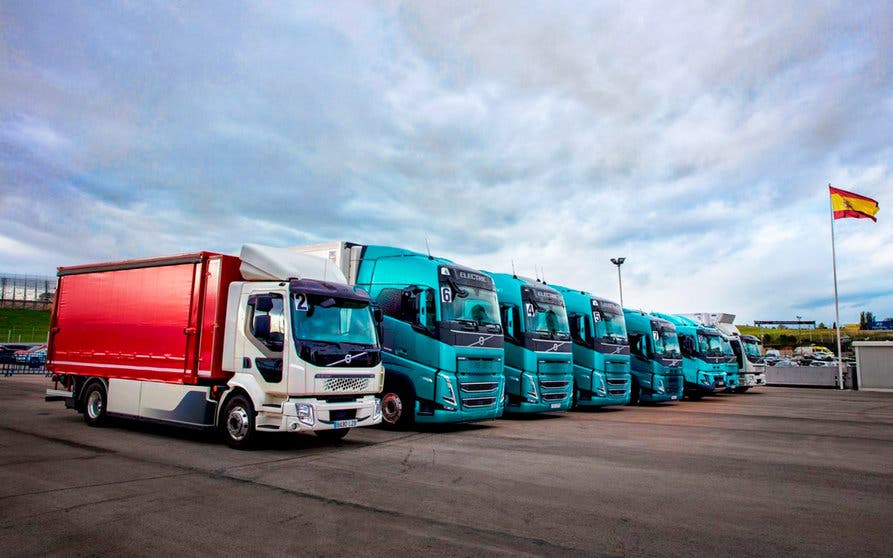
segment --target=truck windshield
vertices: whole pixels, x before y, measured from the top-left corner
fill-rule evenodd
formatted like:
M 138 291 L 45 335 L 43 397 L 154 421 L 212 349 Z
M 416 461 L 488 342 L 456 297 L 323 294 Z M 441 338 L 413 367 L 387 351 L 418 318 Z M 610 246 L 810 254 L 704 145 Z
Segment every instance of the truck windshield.
M 678 358 L 681 354 L 677 336 L 675 332 L 661 329 L 659 330 L 653 330 L 654 352 L 656 357 L 661 357 Z
M 292 298 L 292 314 L 296 339 L 307 341 L 372 345 L 377 344 L 376 329 L 368 303 L 300 293 L 293 293 Z
M 719 335 L 707 334 L 703 332 L 698 332 L 698 351 L 702 356 L 716 357 L 723 356 L 723 346 L 721 337 Z
M 565 307 L 560 305 L 542 302 L 537 302 L 535 305 L 528 303 L 526 315 L 526 327 L 528 332 L 547 333 L 552 334 L 556 333 L 569 335 L 570 330 Z
M 627 341 L 627 333 L 624 318 L 619 306 L 614 305 L 610 306 L 602 304 L 600 309 L 593 309 L 593 319 L 596 326 L 596 338 L 605 339 L 614 343 Z
M 499 325 L 500 321 L 498 301 L 495 291 L 469 286 L 462 286 L 464 295 L 447 297 L 448 301 L 441 297 L 441 313 L 443 321 L 472 321 L 479 325 L 495 324 Z
M 751 357 L 761 357 L 760 347 L 758 343 L 747 340 L 743 340 L 743 345 L 745 354 L 749 357 L 749 361 L 754 359 Z

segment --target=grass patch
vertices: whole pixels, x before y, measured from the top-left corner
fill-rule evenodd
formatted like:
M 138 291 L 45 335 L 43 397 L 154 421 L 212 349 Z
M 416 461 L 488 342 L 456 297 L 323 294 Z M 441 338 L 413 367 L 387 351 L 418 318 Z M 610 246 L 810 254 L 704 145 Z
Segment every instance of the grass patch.
M 47 338 L 50 320 L 50 311 L 14 308 L 0 308 L 0 342 L 23 343 L 36 343 L 45 342 Z
M 786 329 L 764 328 L 753 326 L 737 325 L 740 332 L 747 335 L 752 335 L 761 339 L 765 348 L 777 348 L 803 346 L 813 344 L 822 345 L 836 352 L 836 330 L 828 328 L 818 329 Z M 852 341 L 893 341 L 893 332 L 885 331 L 866 331 L 847 329 L 841 329 L 842 339 Z

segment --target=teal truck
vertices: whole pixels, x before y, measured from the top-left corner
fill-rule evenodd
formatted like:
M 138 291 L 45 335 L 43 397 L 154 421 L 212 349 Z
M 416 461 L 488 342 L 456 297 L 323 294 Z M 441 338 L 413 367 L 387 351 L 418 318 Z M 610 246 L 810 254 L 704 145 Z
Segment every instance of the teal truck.
M 503 372 L 503 335 L 496 292 L 493 281 L 488 275 L 448 260 L 393 247 L 334 242 L 293 248 L 300 251 L 325 258 L 332 265 L 341 269 L 350 284 L 363 288 L 382 311 L 381 333 L 382 359 L 385 370 L 384 388 L 381 394 L 382 421 L 385 426 L 405 427 L 414 423 L 442 423 L 476 421 L 496 418 L 502 415 L 505 384 Z
M 543 282 L 507 274 L 487 272 L 495 284 L 500 308 L 500 315 L 504 337 L 505 360 L 504 365 L 506 399 L 505 412 L 510 413 L 531 413 L 566 410 L 572 405 L 573 361 L 571 336 L 564 301 L 560 293 Z
M 624 308 L 623 312 L 629 343 L 631 380 L 630 403 L 673 401 L 682 400 L 684 384 L 680 350 L 675 326 L 670 322 L 642 311 Z
M 702 325 L 687 317 L 671 314 L 653 313 L 657 316 L 670 322 L 675 326 L 681 353 L 685 395 L 692 399 L 699 399 L 708 394 L 713 394 L 719 389 L 726 387 L 727 358 L 723 351 L 721 333 L 714 328 Z
M 563 297 L 567 311 L 573 345 L 574 374 L 573 407 L 596 407 L 612 405 L 625 405 L 629 403 L 631 382 L 629 342 L 622 308 L 618 304 L 595 296 L 588 292 L 552 285 Z

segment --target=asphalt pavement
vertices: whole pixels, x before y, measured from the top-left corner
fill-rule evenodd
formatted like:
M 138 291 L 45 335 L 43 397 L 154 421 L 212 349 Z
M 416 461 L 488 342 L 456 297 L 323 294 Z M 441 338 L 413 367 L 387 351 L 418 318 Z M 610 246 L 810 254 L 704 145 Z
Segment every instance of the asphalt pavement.
M 121 420 L 105 428 L 89 428 L 76 412 L 42 399 L 49 380 L 41 377 L 0 378 L 0 545 L 3 556 L 147 556 L 170 555 L 336 556 L 495 555 L 673 556 L 893 556 L 893 394 L 771 387 L 671 404 L 557 414 L 404 432 L 357 428 L 339 443 L 326 443 L 310 435 L 266 435 L 255 451 L 235 451 L 206 433 Z

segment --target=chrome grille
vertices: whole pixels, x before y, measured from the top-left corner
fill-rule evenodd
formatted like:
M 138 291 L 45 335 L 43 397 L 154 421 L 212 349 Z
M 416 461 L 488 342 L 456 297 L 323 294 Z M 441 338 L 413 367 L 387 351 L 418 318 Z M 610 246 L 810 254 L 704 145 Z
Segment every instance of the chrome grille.
M 608 385 L 626 385 L 628 381 L 627 379 L 623 378 L 610 378 L 610 377 L 606 380 Z
M 358 377 L 330 377 L 325 379 L 324 386 L 325 391 L 347 392 L 348 391 L 369 391 L 370 387 L 370 381 L 368 378 Z
M 568 397 L 567 393 L 562 392 L 560 393 L 543 393 L 541 397 L 545 401 L 557 401 L 562 400 Z
M 626 390 L 624 389 L 609 389 L 608 391 L 610 395 L 615 396 L 622 396 L 626 394 Z
M 560 381 L 544 380 L 540 382 L 540 387 L 547 389 L 562 389 L 567 387 L 569 382 L 565 380 L 566 381 Z
M 498 382 L 467 382 L 463 383 L 460 383 L 460 390 L 463 392 L 485 392 L 495 390 L 498 386 Z

